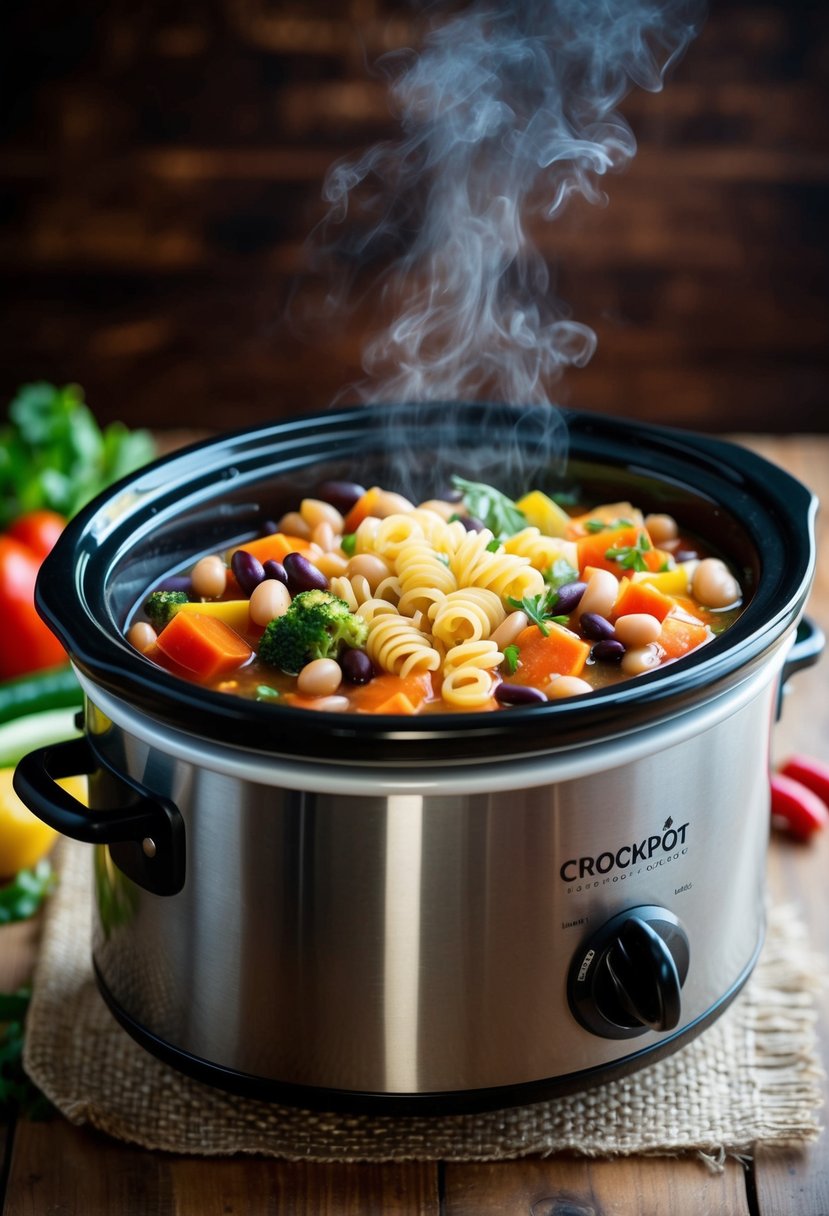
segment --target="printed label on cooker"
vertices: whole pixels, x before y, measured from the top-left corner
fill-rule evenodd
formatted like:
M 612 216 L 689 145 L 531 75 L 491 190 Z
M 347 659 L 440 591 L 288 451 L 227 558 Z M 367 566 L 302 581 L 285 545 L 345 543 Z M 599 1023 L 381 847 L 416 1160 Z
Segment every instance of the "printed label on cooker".
M 636 841 L 626 842 L 617 848 L 566 860 L 560 867 L 560 879 L 568 884 L 567 893 L 576 893 L 623 881 L 641 874 L 651 873 L 687 855 L 689 821 L 677 826 L 669 816 L 658 832 Z

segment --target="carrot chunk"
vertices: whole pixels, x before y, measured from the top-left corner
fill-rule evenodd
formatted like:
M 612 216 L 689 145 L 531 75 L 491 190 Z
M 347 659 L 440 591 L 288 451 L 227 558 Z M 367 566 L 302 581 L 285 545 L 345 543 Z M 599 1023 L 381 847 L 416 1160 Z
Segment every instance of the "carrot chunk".
M 510 682 L 543 688 L 553 676 L 568 675 L 580 675 L 590 651 L 590 645 L 569 630 L 554 622 L 545 622 L 549 632 L 546 637 L 536 625 L 527 626 L 518 636 L 515 643 L 519 651 L 518 669 L 508 677 Z
M 177 664 L 205 680 L 229 673 L 244 664 L 252 655 L 251 647 L 231 628 L 221 620 L 206 614 L 190 612 L 180 612 L 175 614 L 158 636 L 157 643 L 158 649 Z
M 233 549 L 242 549 L 249 553 L 263 563 L 268 560 L 273 560 L 282 563 L 287 555 L 292 552 L 298 552 L 312 560 L 314 555 L 318 555 L 321 551 L 313 543 L 299 537 L 281 532 L 277 532 L 244 542 Z
M 662 570 L 671 559 L 669 554 L 654 547 L 644 526 L 626 525 L 606 529 L 577 539 L 579 569 L 583 571 L 585 567 L 604 568 L 619 576 L 628 568 L 623 562 L 625 557 L 629 555 L 648 570 L 654 572 Z M 607 556 L 614 553 L 618 556 Z
M 366 684 L 355 688 L 350 693 L 352 708 L 360 712 L 377 713 L 417 713 L 427 701 L 435 698 L 430 674 L 427 672 L 401 677 L 388 673 L 381 674 Z
M 373 509 L 382 493 L 381 487 L 373 486 L 365 491 L 363 495 L 355 502 L 345 517 L 343 528 L 344 534 L 349 534 L 354 532 L 362 521 L 373 513 Z
M 643 613 L 653 616 L 663 622 L 675 605 L 674 599 L 648 583 L 625 580 L 613 609 L 615 617 L 638 613 Z
M 664 652 L 666 657 L 670 659 L 678 658 L 695 649 L 707 641 L 713 636 L 705 625 L 685 619 L 679 616 L 668 615 L 662 622 L 662 629 L 656 643 Z

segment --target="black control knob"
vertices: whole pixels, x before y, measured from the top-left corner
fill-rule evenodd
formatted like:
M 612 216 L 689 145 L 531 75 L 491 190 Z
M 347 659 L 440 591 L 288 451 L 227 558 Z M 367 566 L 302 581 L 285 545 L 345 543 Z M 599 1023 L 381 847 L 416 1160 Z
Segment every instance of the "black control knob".
M 633 1038 L 650 1030 L 664 1032 L 676 1028 L 681 1017 L 681 989 L 687 976 L 689 961 L 688 938 L 677 917 L 666 909 L 652 905 L 644 905 L 621 912 L 608 921 L 581 946 L 572 963 L 568 980 L 568 996 L 572 1012 L 579 1022 L 593 1033 L 608 1038 Z

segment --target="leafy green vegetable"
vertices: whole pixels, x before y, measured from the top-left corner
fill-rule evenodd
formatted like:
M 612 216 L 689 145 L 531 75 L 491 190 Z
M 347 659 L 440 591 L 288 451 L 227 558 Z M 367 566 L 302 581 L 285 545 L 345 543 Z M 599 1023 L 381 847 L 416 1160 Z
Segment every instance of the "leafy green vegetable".
M 21 870 L 12 880 L 0 888 L 0 925 L 27 919 L 36 912 L 45 898 L 54 888 L 57 881 L 48 859 L 41 859 L 34 868 Z
M 0 1119 L 5 1120 L 15 1114 L 23 1114 L 34 1120 L 43 1119 L 52 1113 L 53 1107 L 28 1078 L 23 1069 L 22 1060 L 24 1041 L 24 1024 L 31 994 L 29 988 L 21 988 L 13 993 L 0 993 Z
M 507 601 L 514 609 L 523 611 L 532 622 L 537 625 L 544 636 L 549 636 L 548 623 L 566 624 L 569 619 L 566 615 L 554 616 L 551 612 L 551 604 L 555 598 L 554 593 L 551 600 L 550 592 L 546 592 L 532 597 L 525 596 L 520 601 L 512 597 L 508 597 Z
M 526 516 L 506 495 L 487 484 L 469 481 L 454 474 L 452 480 L 453 486 L 463 494 L 463 501 L 470 515 L 480 520 L 497 536 L 511 536 L 527 526 Z
M 503 653 L 509 675 L 513 675 L 516 671 L 518 666 L 520 651 L 518 645 L 512 644 L 505 647 Z
M 279 691 L 269 685 L 263 684 L 258 684 L 255 691 L 256 700 L 266 702 L 278 699 L 281 695 Z
M 564 558 L 559 558 L 553 564 L 545 576 L 545 580 L 549 587 L 548 599 L 553 599 L 549 592 L 557 592 L 559 588 L 577 580 L 579 571 Z
M 497 552 L 502 546 L 502 541 L 498 537 L 494 537 L 486 546 L 486 550 L 490 552 Z
M 600 519 L 590 519 L 583 525 L 588 533 L 595 533 L 614 528 L 625 526 L 633 526 L 630 520 L 620 518 L 610 522 Z
M 144 430 L 129 431 L 122 423 L 112 423 L 102 430 L 84 401 L 82 388 L 73 384 L 60 388 L 44 382 L 23 385 L 8 408 L 8 421 L 0 430 L 0 529 L 7 527 L 18 516 L 31 510 L 47 508 L 69 517 L 105 487 L 150 460 L 155 454 L 151 436 Z
M 605 555 L 606 559 L 616 561 L 621 568 L 639 571 L 646 571 L 648 567 L 643 555 L 653 548 L 646 532 L 642 531 L 638 535 L 636 543 L 631 546 L 612 547 L 606 550 Z

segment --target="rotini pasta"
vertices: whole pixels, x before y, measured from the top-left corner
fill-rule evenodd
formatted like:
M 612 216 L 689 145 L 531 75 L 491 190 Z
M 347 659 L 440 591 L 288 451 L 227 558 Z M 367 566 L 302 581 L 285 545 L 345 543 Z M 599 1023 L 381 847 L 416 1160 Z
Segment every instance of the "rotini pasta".
M 384 611 L 377 614 L 370 621 L 366 649 L 373 662 L 383 670 L 404 677 L 415 672 L 436 671 L 441 667 L 441 655 L 432 644 L 428 634 L 416 628 L 410 619 L 393 612 Z
M 490 635 L 506 617 L 506 611 L 500 598 L 496 593 L 485 588 L 467 587 L 450 593 L 430 608 L 433 634 L 448 646 L 454 646 L 463 641 L 477 641 Z
M 545 586 L 542 573 L 531 566 L 528 558 L 500 551 L 492 552 L 487 548 L 493 540 L 493 534 L 485 528 L 480 532 L 469 532 L 457 550 L 450 557 L 450 568 L 457 578 L 459 587 L 483 587 L 491 590 L 503 599 L 514 598 L 519 600 L 524 597 L 542 594 Z
M 536 569 L 543 572 L 549 570 L 558 559 L 565 559 L 572 568 L 578 568 L 578 556 L 575 542 L 543 535 L 537 527 L 528 527 L 505 539 L 503 545 L 506 553 L 526 557 Z

